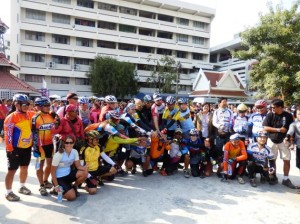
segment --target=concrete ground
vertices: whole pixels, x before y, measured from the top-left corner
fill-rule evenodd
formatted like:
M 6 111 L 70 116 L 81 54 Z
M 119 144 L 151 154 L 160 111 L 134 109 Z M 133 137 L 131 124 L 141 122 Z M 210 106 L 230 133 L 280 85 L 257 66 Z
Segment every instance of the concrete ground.
M 223 184 L 216 175 L 203 179 L 192 177 L 188 179 L 184 178 L 181 170 L 173 176 L 164 177 L 156 173 L 146 178 L 139 172 L 135 175 L 130 174 L 126 177 L 117 177 L 112 183 L 105 182 L 105 186 L 101 187 L 96 195 L 88 195 L 84 190 L 80 189 L 81 196 L 75 201 L 58 203 L 55 197 L 49 195 L 45 197 L 39 194 L 39 188 L 34 169 L 34 160 L 30 163 L 27 187 L 32 190 L 32 194 L 28 196 L 18 194 L 19 183 L 16 175 L 13 189 L 21 198 L 20 202 L 9 202 L 4 198 L 5 190 L 4 180 L 7 168 L 5 149 L 3 143 L 0 146 L 0 224 L 49 223 L 92 223 L 111 224 L 128 223 L 132 224 L 151 223 L 175 223 L 182 224 L 205 223 L 215 223 L 229 224 L 241 223 L 245 224 L 249 223 L 296 224 L 300 223 L 300 194 L 295 190 L 290 189 L 280 184 L 273 186 L 259 184 L 257 188 L 251 188 L 247 177 L 245 186 L 238 184 L 236 180 Z M 300 185 L 299 171 L 295 168 L 295 153 L 293 153 L 290 178 L 294 184 Z M 278 175 L 281 184 L 282 176 L 282 162 L 278 161 L 279 170 Z

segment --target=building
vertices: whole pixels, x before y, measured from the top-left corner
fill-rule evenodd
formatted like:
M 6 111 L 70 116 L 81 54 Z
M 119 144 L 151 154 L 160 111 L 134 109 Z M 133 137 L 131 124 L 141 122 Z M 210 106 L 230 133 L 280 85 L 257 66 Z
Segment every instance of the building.
M 97 55 L 113 57 L 121 61 L 127 61 L 135 64 L 142 92 L 153 92 L 157 90 L 147 88 L 146 80 L 151 74 L 146 65 L 154 65 L 156 60 L 165 55 L 171 56 L 181 63 L 180 81 L 178 85 L 179 93 L 186 94 L 192 91 L 192 85 L 199 68 L 210 70 L 214 67 L 209 63 L 210 49 L 210 37 L 211 23 L 215 14 L 215 9 L 173 0 L 36 0 L 12 1 L 11 43 L 10 49 L 11 61 L 21 68 L 16 75 L 36 88 L 40 90 L 45 82 L 50 94 L 66 95 L 68 91 L 75 91 L 80 95 L 92 95 L 86 75 L 90 64 Z

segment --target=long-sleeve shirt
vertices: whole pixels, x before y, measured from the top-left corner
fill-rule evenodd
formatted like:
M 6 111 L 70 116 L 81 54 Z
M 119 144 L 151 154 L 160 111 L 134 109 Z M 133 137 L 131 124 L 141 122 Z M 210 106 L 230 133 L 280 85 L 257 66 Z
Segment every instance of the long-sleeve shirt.
M 65 116 L 65 117 L 60 120 L 60 124 L 57 129 L 54 126 L 52 129 L 53 134 L 61 134 L 64 139 L 67 135 L 70 135 L 75 137 L 75 139 L 78 138 L 84 139 L 85 138 L 83 126 L 82 121 L 79 117 L 77 117 L 75 122 L 74 123 Z M 74 132 L 73 130 L 69 122 L 72 122 L 74 128 Z M 75 135 L 74 133 L 75 130 Z
M 247 154 L 244 143 L 241 141 L 239 141 L 239 143 L 237 147 L 234 147 L 232 143 L 231 142 L 227 142 L 224 147 L 224 171 L 228 172 L 228 160 L 230 159 L 234 159 L 238 162 L 240 161 L 247 160 Z
M 138 140 L 138 138 L 126 138 L 126 139 L 111 135 L 108 140 L 105 146 L 103 151 L 109 155 L 111 158 L 115 154 L 120 144 L 133 144 L 137 142 Z

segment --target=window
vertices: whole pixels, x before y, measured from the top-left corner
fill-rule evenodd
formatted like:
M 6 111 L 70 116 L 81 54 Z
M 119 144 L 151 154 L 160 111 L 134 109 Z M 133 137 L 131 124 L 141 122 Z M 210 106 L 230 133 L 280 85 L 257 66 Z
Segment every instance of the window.
M 41 83 L 43 82 L 43 78 L 45 78 L 41 75 L 25 74 L 25 81 L 28 82 L 32 82 Z
M 108 48 L 112 49 L 116 49 L 116 44 L 115 42 L 105 41 L 98 40 L 97 43 L 97 47 Z
M 75 58 L 74 61 L 75 64 L 85 65 L 89 65 L 93 62 L 92 61 L 91 59 L 79 58 Z
M 173 22 L 174 19 L 175 18 L 167 15 L 158 14 L 158 20 L 169 22 Z
M 139 16 L 142 17 L 151 19 L 155 19 L 155 14 L 151 12 L 144 11 L 140 10 L 139 12 Z
M 172 55 L 172 50 L 168 49 L 157 48 L 157 54 L 164 55 Z
M 25 61 L 34 62 L 45 62 L 45 55 L 32 53 L 25 53 Z
M 79 46 L 89 47 L 93 47 L 93 41 L 92 39 L 82 38 L 76 38 L 76 45 Z
M 98 3 L 98 9 L 103 9 L 104 10 L 117 12 L 117 6 L 115 5 L 104 3 Z
M 66 4 L 71 4 L 71 0 L 53 0 L 53 2 L 56 2 Z
M 43 41 L 44 43 L 45 39 L 45 33 L 39 32 L 29 31 L 25 31 L 25 39 L 28 40 L 39 41 Z
M 31 19 L 45 21 L 46 19 L 46 13 L 43 11 L 36 10 L 32 9 L 26 9 L 26 18 Z
M 193 43 L 195 44 L 204 45 L 204 38 L 203 37 L 199 37 L 193 36 Z
M 52 22 L 56 23 L 69 24 L 70 24 L 70 16 L 61 14 L 53 13 L 52 14 Z
M 65 64 L 65 65 L 69 64 L 69 57 L 62 56 L 58 56 L 54 55 L 52 57 L 52 61 L 56 63 L 57 64 Z
M 177 18 L 177 23 L 181 25 L 189 26 L 189 20 L 187 19 L 181 18 Z
M 94 8 L 94 2 L 90 0 L 77 0 L 77 6 L 79 6 L 89 8 Z
M 114 23 L 106 22 L 102 21 L 98 21 L 98 28 L 113 30 L 116 30 L 116 24 Z
M 70 78 L 68 77 L 56 77 L 52 76 L 51 79 L 51 83 L 56 84 L 69 84 L 70 80 Z
M 132 26 L 131 26 L 120 24 L 119 27 L 119 31 L 124 32 L 136 33 L 136 27 Z
M 52 34 L 52 42 L 55 43 L 64 44 L 68 44 L 69 46 L 70 42 L 70 38 L 69 36 L 54 34 Z
M 205 27 L 205 23 L 204 22 L 194 21 L 193 22 L 193 26 L 196 28 L 204 29 Z
M 158 31 L 157 36 L 157 37 L 162 38 L 168 39 L 172 39 L 173 33 L 167 32 Z
M 82 19 L 75 18 L 75 24 L 78 25 L 84 26 L 95 27 L 95 21 L 84 20 Z
M 154 53 L 154 48 L 149 47 L 145 46 L 138 46 L 138 52 L 150 53 Z
M 136 51 L 136 46 L 134 45 L 129 44 L 125 44 L 119 43 L 119 49 L 121 50 L 132 51 Z
M 75 78 L 75 85 L 90 85 L 89 79 L 83 78 Z
M 146 29 L 139 27 L 139 33 L 140 35 L 151 36 L 155 36 L 155 31 L 151 29 Z
M 177 34 L 177 41 L 180 42 L 188 42 L 188 35 L 181 34 Z
M 123 7 L 119 7 L 120 13 L 128 14 L 133 15 L 137 15 L 137 11 L 138 10 L 129 8 Z
M 177 54 L 176 54 L 178 58 L 187 58 L 187 53 L 182 51 L 177 51 Z
M 193 53 L 193 60 L 203 60 L 203 54 L 197 53 Z

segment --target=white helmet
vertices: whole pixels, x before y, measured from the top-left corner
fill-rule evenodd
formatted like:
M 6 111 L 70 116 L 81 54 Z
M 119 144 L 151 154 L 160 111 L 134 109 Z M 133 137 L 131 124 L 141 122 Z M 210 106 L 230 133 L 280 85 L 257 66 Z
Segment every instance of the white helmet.
M 117 101 L 116 97 L 112 95 L 109 95 L 105 97 L 105 102 L 112 103 L 117 103 Z

